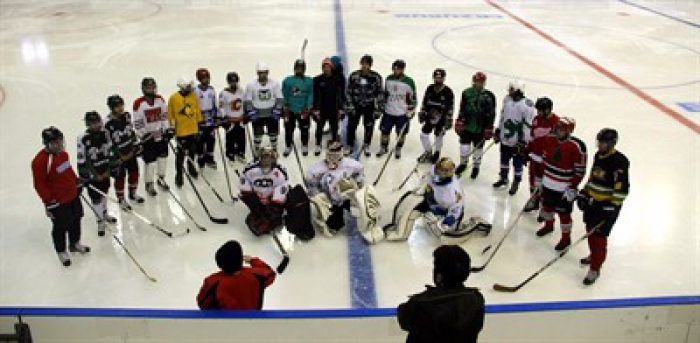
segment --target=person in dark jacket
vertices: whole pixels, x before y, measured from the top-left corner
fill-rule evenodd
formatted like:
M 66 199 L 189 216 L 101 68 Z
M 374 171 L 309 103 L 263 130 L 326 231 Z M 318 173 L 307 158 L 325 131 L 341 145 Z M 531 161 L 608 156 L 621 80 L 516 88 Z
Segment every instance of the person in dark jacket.
M 223 244 L 216 253 L 216 263 L 222 270 L 210 275 L 205 279 L 197 297 L 198 307 L 203 310 L 257 310 L 262 309 L 265 289 L 274 282 L 276 275 L 275 271 L 260 259 L 247 255 L 243 255 L 241 245 L 234 239 Z M 251 267 L 244 267 L 243 262 L 249 263 Z
M 484 305 L 485 301 L 478 289 L 465 287 L 464 283 L 470 274 L 470 257 L 461 247 L 454 245 L 444 245 L 437 248 L 433 253 L 434 259 L 433 279 L 436 286 L 428 286 L 424 292 L 411 296 L 409 300 L 398 307 L 398 320 L 402 329 L 409 332 L 406 342 L 439 342 L 443 343 L 456 342 L 464 343 L 477 342 L 478 336 L 483 327 L 485 314 Z

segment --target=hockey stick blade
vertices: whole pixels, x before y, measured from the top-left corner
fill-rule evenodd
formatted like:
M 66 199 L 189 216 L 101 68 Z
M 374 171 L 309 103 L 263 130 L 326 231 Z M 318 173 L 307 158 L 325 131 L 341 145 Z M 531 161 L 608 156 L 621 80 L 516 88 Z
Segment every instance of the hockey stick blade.
M 470 272 L 480 272 L 484 270 L 486 266 L 487 265 L 483 265 L 483 266 L 476 267 L 472 267 L 470 268 Z
M 180 237 L 184 236 L 190 233 L 192 231 L 188 228 L 186 228 L 186 230 L 180 233 L 176 234 L 171 234 L 170 236 L 171 238 Z
M 277 273 L 282 274 L 285 270 L 290 260 L 288 256 L 285 255 L 282 260 L 280 264 L 278 265 L 276 269 Z
M 215 223 L 218 224 L 228 224 L 229 222 L 228 218 L 218 218 L 211 216 L 210 215 L 210 220 Z
M 520 286 L 511 287 L 496 283 L 496 284 L 493 285 L 493 289 L 496 291 L 500 292 L 504 292 L 513 293 L 519 290 L 520 288 Z
M 492 247 L 492 245 L 489 245 L 483 249 L 481 254 L 483 255 L 484 254 L 489 251 Z

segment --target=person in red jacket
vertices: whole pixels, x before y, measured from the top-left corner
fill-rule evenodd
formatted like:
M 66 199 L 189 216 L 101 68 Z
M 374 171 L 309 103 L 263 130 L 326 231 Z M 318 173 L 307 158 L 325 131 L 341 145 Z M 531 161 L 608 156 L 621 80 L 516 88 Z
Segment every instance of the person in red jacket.
M 52 236 L 55 249 L 62 264 L 67 267 L 71 265 L 70 256 L 66 249 L 66 235 L 68 235 L 69 244 L 68 251 L 86 253 L 90 251 L 89 247 L 80 244 L 81 232 L 81 219 L 83 215 L 83 209 L 78 194 L 78 178 L 70 163 L 69 156 L 65 151 L 64 136 L 60 130 L 52 126 L 42 131 L 42 138 L 45 148 L 38 152 L 31 164 L 34 187 L 45 206 L 46 213 L 53 223 Z
M 203 310 L 257 310 L 262 309 L 265 288 L 269 286 L 274 282 L 276 275 L 275 271 L 259 258 L 247 255 L 243 255 L 241 246 L 236 240 L 231 240 L 222 245 L 216 253 L 216 263 L 222 270 L 210 275 L 205 279 L 197 297 L 198 307 Z M 251 267 L 244 267 L 243 262 L 249 263 Z

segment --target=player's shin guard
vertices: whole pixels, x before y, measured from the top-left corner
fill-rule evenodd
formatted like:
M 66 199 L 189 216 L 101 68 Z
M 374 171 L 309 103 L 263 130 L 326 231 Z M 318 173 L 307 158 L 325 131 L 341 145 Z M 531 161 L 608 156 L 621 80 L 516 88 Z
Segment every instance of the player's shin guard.
M 473 153 L 473 165 L 478 168 L 480 166 L 482 157 L 483 155 L 483 148 L 476 148 Z
M 350 197 L 350 212 L 356 219 L 358 230 L 364 239 L 370 244 L 375 244 L 384 239 L 384 233 L 379 226 L 380 214 L 381 207 L 380 202 L 373 187 L 368 185 L 353 192 Z
M 157 172 L 158 176 L 162 178 L 165 177 L 166 173 L 167 163 L 167 157 L 159 157 L 157 160 Z
M 150 163 L 145 163 L 144 168 L 144 182 L 148 184 L 148 183 L 152 183 L 154 179 L 155 163 L 156 165 L 155 161 Z
M 431 145 L 430 138 L 429 134 L 421 132 L 420 137 L 421 143 L 425 152 L 431 152 Z
M 539 216 L 544 219 L 545 225 L 535 233 L 539 238 L 553 232 L 554 222 L 554 208 L 546 206 L 543 206 Z
M 590 257 L 590 269 L 597 272 L 600 270 L 606 258 L 607 252 L 607 237 L 606 237 L 593 234 L 589 236 L 588 241 L 589 247 L 591 252 Z
M 559 243 L 555 247 L 556 251 L 561 251 L 567 248 L 571 243 L 571 237 L 572 221 L 570 213 L 561 213 L 560 216 L 562 234 Z
M 434 150 L 439 152 L 440 151 L 441 151 L 443 144 L 443 135 L 437 135 L 435 139 Z
M 388 147 L 390 140 L 390 136 L 391 135 L 382 133 L 380 143 L 381 143 L 381 147 L 384 148 Z

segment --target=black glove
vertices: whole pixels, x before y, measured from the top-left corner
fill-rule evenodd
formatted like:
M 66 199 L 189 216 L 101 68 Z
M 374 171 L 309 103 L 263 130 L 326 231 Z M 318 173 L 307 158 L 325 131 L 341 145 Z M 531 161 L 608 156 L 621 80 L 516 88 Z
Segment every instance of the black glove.
M 425 111 L 420 111 L 418 114 L 419 123 L 422 124 L 427 120 L 427 112 Z
M 170 141 L 175 135 L 175 131 L 173 128 L 169 128 L 164 131 L 163 136 L 164 137 L 166 141 Z
M 580 192 L 576 199 L 576 202 L 579 209 L 583 212 L 585 212 L 590 209 L 591 204 L 593 199 L 587 193 L 581 192 Z

